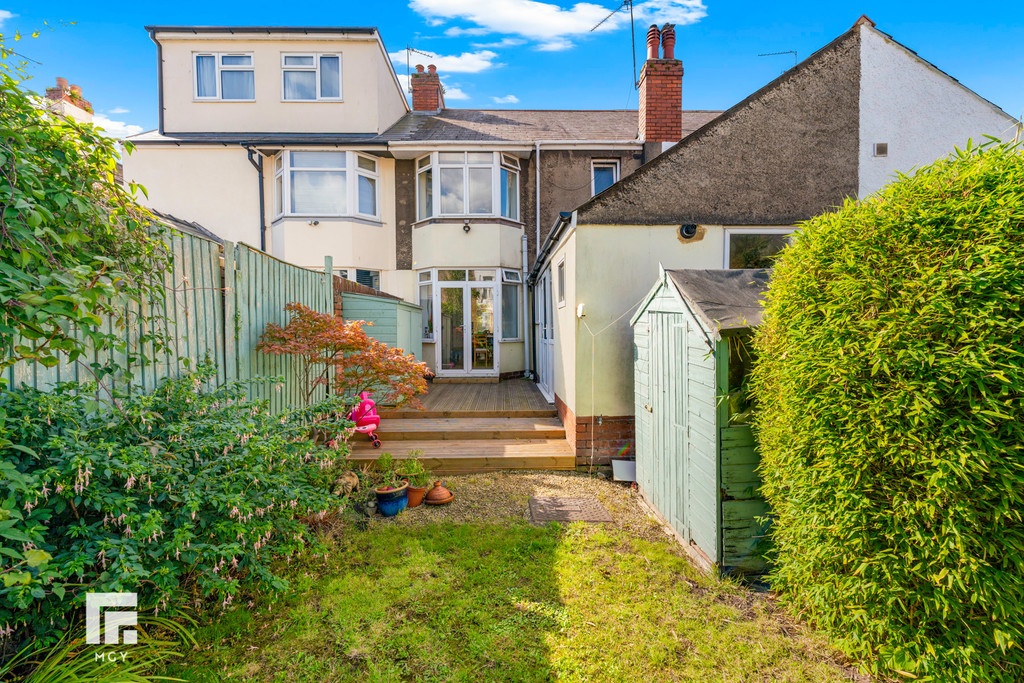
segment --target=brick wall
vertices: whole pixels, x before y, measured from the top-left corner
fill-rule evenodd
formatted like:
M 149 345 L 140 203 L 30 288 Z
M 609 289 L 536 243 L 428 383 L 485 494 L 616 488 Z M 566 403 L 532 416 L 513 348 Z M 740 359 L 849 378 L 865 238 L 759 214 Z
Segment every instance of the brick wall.
M 611 417 L 603 416 L 592 418 L 588 416 L 577 417 L 556 394 L 555 401 L 557 413 L 565 428 L 567 441 L 575 453 L 577 467 L 591 464 L 591 455 L 595 465 L 608 465 L 612 457 L 619 456 L 626 448 L 625 455 L 635 455 L 634 416 Z
M 639 93 L 639 136 L 647 142 L 678 142 L 682 136 L 682 117 L 681 113 L 682 97 L 681 91 L 683 72 L 682 62 L 674 59 L 651 59 L 645 63 L 640 76 Z
M 421 65 L 416 65 L 416 72 L 411 74 L 412 99 L 412 107 L 413 111 L 434 112 L 445 108 L 442 88 L 439 76 L 434 65 L 429 65 L 426 73 Z

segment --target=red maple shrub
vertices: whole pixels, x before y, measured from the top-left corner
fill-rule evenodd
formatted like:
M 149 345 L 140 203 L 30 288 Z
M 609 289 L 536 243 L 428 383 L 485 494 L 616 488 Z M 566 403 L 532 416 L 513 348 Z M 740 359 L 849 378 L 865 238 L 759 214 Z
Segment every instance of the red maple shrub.
M 317 387 L 326 386 L 341 396 L 356 396 L 363 391 L 373 392 L 376 402 L 396 405 L 415 401 L 414 397 L 427 391 L 425 376 L 429 373 L 427 366 L 399 348 L 392 347 L 369 336 L 363 329 L 366 321 L 346 321 L 331 314 L 318 312 L 300 303 L 291 302 L 284 309 L 292 314 L 291 320 L 283 327 L 272 323 L 268 324 L 256 348 L 265 353 L 292 355 L 300 359 L 307 400 L 311 400 Z

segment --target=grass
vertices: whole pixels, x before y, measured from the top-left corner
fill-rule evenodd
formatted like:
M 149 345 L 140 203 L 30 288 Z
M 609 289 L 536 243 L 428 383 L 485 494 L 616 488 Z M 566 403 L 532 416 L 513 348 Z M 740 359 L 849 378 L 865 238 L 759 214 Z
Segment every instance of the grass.
M 292 590 L 287 597 L 220 615 L 196 633 L 199 645 L 166 674 L 198 682 L 230 680 L 285 681 L 800 681 L 817 682 L 849 680 L 849 675 L 826 645 L 780 615 L 767 595 L 695 571 L 672 542 L 641 539 L 621 528 L 579 525 L 536 527 L 519 521 L 502 524 L 445 523 L 415 526 L 375 525 L 366 531 L 343 530 L 330 553 L 313 557 L 292 569 Z

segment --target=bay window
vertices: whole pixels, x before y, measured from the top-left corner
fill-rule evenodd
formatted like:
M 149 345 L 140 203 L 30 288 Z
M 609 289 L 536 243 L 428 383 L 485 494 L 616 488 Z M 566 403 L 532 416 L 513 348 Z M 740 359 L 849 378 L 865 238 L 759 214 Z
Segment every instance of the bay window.
M 417 220 L 443 216 L 502 216 L 516 221 L 519 217 L 519 161 L 513 157 L 492 152 L 435 152 L 417 160 Z
M 245 53 L 195 53 L 194 57 L 195 77 L 195 98 L 199 100 L 224 101 L 253 101 L 255 97 L 254 70 L 253 54 Z
M 375 158 L 354 152 L 338 151 L 296 151 L 282 151 L 275 159 L 275 215 L 324 216 L 350 216 L 379 219 L 379 161 Z
M 282 98 L 286 101 L 322 101 L 341 100 L 341 55 L 337 53 L 316 53 L 312 54 L 282 54 Z

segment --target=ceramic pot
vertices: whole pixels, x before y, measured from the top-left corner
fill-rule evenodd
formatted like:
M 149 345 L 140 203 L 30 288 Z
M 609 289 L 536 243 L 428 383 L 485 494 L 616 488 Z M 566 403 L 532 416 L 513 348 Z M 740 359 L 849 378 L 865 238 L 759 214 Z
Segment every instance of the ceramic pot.
M 374 490 L 377 500 L 377 506 L 380 513 L 384 516 L 389 517 L 397 515 L 407 507 L 408 501 L 408 482 L 403 482 L 401 486 L 397 488 L 389 490 L 377 489 Z
M 408 488 L 408 507 L 411 508 L 418 507 L 423 503 L 424 497 L 429 487 L 428 486 L 418 487 L 410 485 Z
M 442 486 L 440 481 L 436 481 L 430 491 L 425 494 L 424 502 L 429 505 L 439 505 L 449 503 L 455 497 L 449 490 Z

